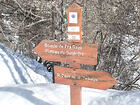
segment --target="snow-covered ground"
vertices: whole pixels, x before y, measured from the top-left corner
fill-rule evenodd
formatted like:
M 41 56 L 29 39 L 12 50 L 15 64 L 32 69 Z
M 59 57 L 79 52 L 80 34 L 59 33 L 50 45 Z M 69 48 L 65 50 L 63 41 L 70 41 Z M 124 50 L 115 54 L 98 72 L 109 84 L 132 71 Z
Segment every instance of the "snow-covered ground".
M 69 86 L 65 85 L 55 84 L 52 83 L 52 74 L 47 72 L 46 68 L 41 65 L 34 60 L 28 58 L 19 54 L 17 54 L 11 51 L 4 46 L 4 45 L 0 44 L 0 105 L 70 105 L 70 90 Z M 96 89 L 82 88 L 82 105 L 140 105 L 140 91 L 120 91 L 108 89 L 109 90 L 100 90 Z
M 15 53 L 11 51 L 7 48 L 4 45 L 0 44 L 0 86 L 10 85 L 15 84 L 27 84 L 44 83 L 51 82 L 52 80 L 52 78 L 51 73 L 48 73 L 45 67 L 44 67 L 40 64 L 36 62 L 36 61 L 23 56 Z M 48 80 L 47 78 L 48 76 Z
M 10 86 L 0 87 L 0 105 L 70 105 L 70 94 L 69 86 L 63 85 L 54 84 L 50 83 L 52 84 L 46 84 L 28 85 Z M 85 88 L 82 88 L 82 105 L 140 105 L 140 91 L 129 91 L 123 92 L 125 91 L 106 90 L 101 90 Z

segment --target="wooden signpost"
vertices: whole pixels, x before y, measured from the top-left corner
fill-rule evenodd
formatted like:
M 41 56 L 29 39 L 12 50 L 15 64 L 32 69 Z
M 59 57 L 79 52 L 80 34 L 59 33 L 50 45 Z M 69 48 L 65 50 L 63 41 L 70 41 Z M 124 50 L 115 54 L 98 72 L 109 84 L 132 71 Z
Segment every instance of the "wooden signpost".
M 82 9 L 78 4 L 74 3 L 67 9 L 68 24 L 68 41 L 73 42 L 80 42 L 81 44 L 82 40 Z
M 70 64 L 69 68 L 65 68 L 56 66 L 54 68 L 54 79 L 55 83 L 70 85 L 71 103 L 71 105 L 82 105 L 81 94 L 81 87 L 95 88 L 98 89 L 107 89 L 111 87 L 117 83 L 117 82 L 109 73 L 105 72 L 97 71 L 81 70 L 80 64 L 84 64 L 95 65 L 97 64 L 97 44 L 90 44 L 82 43 L 82 9 L 78 4 L 74 3 L 69 7 L 67 11 L 68 13 L 68 41 L 70 42 L 60 42 L 48 41 L 44 40 L 39 43 L 39 45 L 34 48 L 34 50 L 39 56 L 45 60 L 54 61 L 66 62 Z

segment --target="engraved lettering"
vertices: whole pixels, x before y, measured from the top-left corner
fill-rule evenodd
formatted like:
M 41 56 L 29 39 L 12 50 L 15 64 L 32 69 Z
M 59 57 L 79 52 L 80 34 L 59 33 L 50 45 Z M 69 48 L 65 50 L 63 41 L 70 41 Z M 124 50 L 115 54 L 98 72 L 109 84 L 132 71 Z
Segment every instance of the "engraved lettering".
M 94 82 L 98 82 L 99 80 L 96 78 L 91 78 L 84 76 L 77 76 L 69 75 L 61 74 L 57 73 L 56 76 L 57 77 L 61 77 L 67 79 L 81 80 L 85 80 Z
M 58 48 L 58 46 L 54 44 L 49 44 L 45 43 L 44 46 L 44 47 L 53 48 Z
M 84 56 L 84 53 L 82 52 L 77 52 L 73 51 L 75 52 L 65 51 L 59 51 L 55 50 L 45 49 L 45 52 L 49 54 L 63 55 L 67 55 L 78 56 Z

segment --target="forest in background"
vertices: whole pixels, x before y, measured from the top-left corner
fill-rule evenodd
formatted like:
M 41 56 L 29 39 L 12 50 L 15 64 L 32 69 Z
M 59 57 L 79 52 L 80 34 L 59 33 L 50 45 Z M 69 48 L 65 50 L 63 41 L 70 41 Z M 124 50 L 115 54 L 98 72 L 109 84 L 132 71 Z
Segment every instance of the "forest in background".
M 140 28 L 140 0 L 0 0 L 0 42 L 6 45 L 14 51 L 34 59 L 38 56 L 34 53 L 33 48 L 40 42 L 45 39 L 48 40 L 63 41 L 67 41 L 67 8 L 73 3 L 79 4 L 82 8 L 83 20 L 82 18 L 83 43 L 98 43 L 98 63 L 95 67 L 91 65 L 83 65 L 83 69 L 93 70 L 97 70 L 109 72 L 114 77 L 118 80 L 118 84 L 113 87 L 113 88 L 121 90 L 131 90 L 140 89 Z

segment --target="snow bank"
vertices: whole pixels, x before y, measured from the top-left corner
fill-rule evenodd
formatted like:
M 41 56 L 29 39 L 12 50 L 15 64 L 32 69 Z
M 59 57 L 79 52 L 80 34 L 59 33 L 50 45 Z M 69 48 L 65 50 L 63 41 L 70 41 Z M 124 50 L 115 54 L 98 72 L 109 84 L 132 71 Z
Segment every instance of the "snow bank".
M 0 44 L 0 86 L 10 85 L 15 84 L 28 84 L 33 83 L 31 84 L 38 83 L 45 83 L 53 81 L 51 79 L 51 77 L 52 79 L 51 74 L 47 73 L 47 72 L 46 68 L 43 68 L 40 64 L 35 61 L 21 55 L 15 53 L 11 51 L 7 48 L 4 45 Z M 25 62 L 26 59 L 26 64 Z M 48 76 L 48 80 L 47 78 Z M 41 69 L 42 68 L 44 69 Z M 33 71 L 34 70 L 36 71 Z
M 50 83 L 51 84 L 45 84 L 29 85 L 11 86 L 0 87 L 0 105 L 70 105 L 70 90 L 69 86 L 63 85 L 54 84 Z M 140 105 L 140 91 L 126 91 L 108 90 L 101 90 L 85 88 L 82 88 L 82 105 Z
M 140 105 L 140 91 L 124 91 L 112 90 L 108 89 L 110 90 L 102 90 L 92 89 L 84 88 L 83 91 L 83 105 Z

